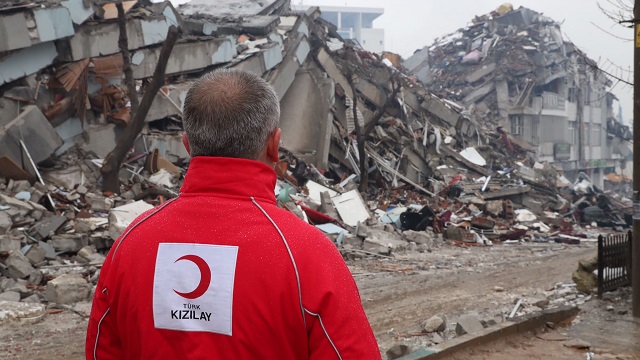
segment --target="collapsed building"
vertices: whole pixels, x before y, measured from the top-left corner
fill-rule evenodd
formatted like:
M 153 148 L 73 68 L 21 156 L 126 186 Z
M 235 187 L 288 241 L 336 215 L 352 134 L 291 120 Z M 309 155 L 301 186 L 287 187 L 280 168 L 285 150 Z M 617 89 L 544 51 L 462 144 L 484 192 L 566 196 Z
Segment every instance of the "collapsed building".
M 560 23 L 528 8 L 513 9 L 508 3 L 491 13 L 473 18 L 472 25 L 437 40 L 431 45 L 416 52 L 405 64 L 429 89 L 442 96 L 459 102 L 469 109 L 470 115 L 492 132 L 499 126 L 527 144 L 534 151 L 536 160 L 549 162 L 561 170 L 573 181 L 580 172 L 590 176 L 594 184 L 601 187 L 608 174 L 621 174 L 631 156 L 629 128 L 618 121 L 613 114 L 613 102 L 618 99 L 608 90 L 613 83 L 585 53 L 563 37 Z
M 563 37 L 559 23 L 535 11 L 522 7 L 516 10 L 507 4 L 492 13 L 474 18 L 472 25 L 437 40 L 431 45 L 416 52 L 405 64 L 431 90 L 440 95 L 459 102 L 469 109 L 470 115 L 488 130 L 493 131 L 499 126 L 534 150 L 536 160 L 549 162 L 563 171 L 569 179 L 575 180 L 580 172 L 587 174 L 600 188 L 609 173 L 621 173 L 630 157 L 631 151 L 628 141 L 632 138 L 628 128 L 616 120 L 613 111 L 613 103 L 616 98 L 608 89 L 613 83 L 585 53 Z
M 1 34 L 21 32 L 19 37 L 0 36 L 0 229 L 0 288 L 10 299 L 58 302 L 75 301 L 87 297 L 87 280 L 95 281 L 105 253 L 125 227 L 140 213 L 177 195 L 189 158 L 181 143 L 183 102 L 191 80 L 218 68 L 236 68 L 259 74 L 273 86 L 280 100 L 282 137 L 281 160 L 276 167 L 278 204 L 326 233 L 346 256 L 428 250 L 436 240 L 463 246 L 487 246 L 497 242 L 541 241 L 578 243 L 587 236 L 580 225 L 624 226 L 630 200 L 602 192 L 584 173 L 571 183 L 549 159 L 533 157 L 538 148 L 512 133 L 496 133 L 489 115 L 501 121 L 488 99 L 510 82 L 495 84 L 493 73 L 479 64 L 475 67 L 488 73 L 469 83 L 485 92 L 484 96 L 473 95 L 471 103 L 455 79 L 449 86 L 431 90 L 421 83 L 421 71 L 407 72 L 411 62 L 391 53 L 374 54 L 341 37 L 335 26 L 322 18 L 318 7 L 292 12 L 289 1 L 194 0 L 176 9 L 168 2 L 154 4 L 141 0 L 123 1 L 132 72 L 137 91 L 144 93 L 171 25 L 182 31 L 167 63 L 165 84 L 155 96 L 144 126 L 120 171 L 121 193 L 102 193 L 100 166 L 132 121 L 131 100 L 123 80 L 123 56 L 120 50 L 118 14 L 112 2 L 81 0 L 18 0 L 0 6 Z M 48 281 L 78 265 L 80 277 Z M 67 284 L 75 284 L 79 291 L 70 296 Z M 46 297 L 36 289 L 47 283 Z M 369 186 L 360 186 L 365 170 Z M 524 91 L 520 84 L 514 88 L 514 96 Z M 15 284 L 33 287 L 16 291 Z M 527 94 L 535 94 L 533 86 L 528 84 Z M 509 120 L 510 106 L 503 115 Z

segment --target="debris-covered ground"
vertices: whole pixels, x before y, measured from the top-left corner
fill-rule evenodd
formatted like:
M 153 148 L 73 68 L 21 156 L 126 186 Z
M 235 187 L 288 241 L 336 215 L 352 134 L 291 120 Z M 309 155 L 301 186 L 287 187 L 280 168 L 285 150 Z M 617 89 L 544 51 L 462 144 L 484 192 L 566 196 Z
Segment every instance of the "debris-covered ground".
M 186 5 L 176 10 L 170 3 L 131 2 L 125 7 L 127 26 L 137 30 L 153 26 L 156 35 L 129 30 L 133 87 L 143 95 L 168 27 L 179 26 L 182 34 L 167 65 L 165 84 L 155 96 L 141 133 L 128 151 L 119 176 L 119 191 L 104 191 L 102 164 L 132 125 L 131 96 L 122 81 L 123 58 L 118 46 L 117 13 L 112 5 L 87 1 L 18 1 L 10 8 L 0 5 L 0 11 L 30 15 L 38 5 L 41 16 L 56 16 L 59 26 L 54 34 L 0 44 L 0 67 L 13 70 L 0 74 L 0 247 L 0 349 L 9 359 L 81 358 L 90 299 L 107 252 L 120 233 L 137 215 L 177 195 L 190 158 L 181 144 L 181 108 L 189 81 L 211 70 L 233 66 L 260 74 L 273 85 L 281 101 L 283 138 L 275 192 L 280 206 L 326 233 L 344 255 L 358 283 L 364 304 L 383 353 L 398 343 L 422 348 L 518 315 L 568 303 L 581 306 L 593 302 L 595 240 L 599 234 L 623 231 L 630 219 L 631 201 L 621 192 L 603 191 L 587 173 L 565 174 L 562 168 L 538 155 L 534 147 L 509 133 L 495 130 L 491 110 L 471 107 L 455 81 L 446 87 L 451 91 L 425 86 L 394 53 L 372 54 L 339 36 L 334 26 L 321 18 L 318 8 L 293 13 L 288 1 L 252 2 L 237 16 L 224 7 Z M 443 76 L 458 42 L 443 44 Z M 515 81 L 524 84 L 516 99 L 529 94 L 527 71 Z M 466 36 L 497 38 L 472 26 Z M 501 52 L 510 43 L 501 36 L 492 41 Z M 611 128 L 620 145 L 626 140 L 624 129 Z

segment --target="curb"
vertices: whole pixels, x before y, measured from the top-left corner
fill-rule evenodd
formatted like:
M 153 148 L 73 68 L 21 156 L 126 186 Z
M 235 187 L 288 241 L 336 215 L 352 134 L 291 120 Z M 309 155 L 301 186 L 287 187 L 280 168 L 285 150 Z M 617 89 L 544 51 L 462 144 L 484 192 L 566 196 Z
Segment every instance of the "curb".
M 575 316 L 579 313 L 579 307 L 562 307 L 560 308 L 550 309 L 537 313 L 530 314 L 510 320 L 506 322 L 489 327 L 480 332 L 473 334 L 466 334 L 426 349 L 422 349 L 408 355 L 401 357 L 395 360 L 420 360 L 424 359 L 433 360 L 440 359 L 457 351 L 473 346 L 477 346 L 491 342 L 507 336 L 523 333 L 544 326 L 549 322 L 558 323 Z

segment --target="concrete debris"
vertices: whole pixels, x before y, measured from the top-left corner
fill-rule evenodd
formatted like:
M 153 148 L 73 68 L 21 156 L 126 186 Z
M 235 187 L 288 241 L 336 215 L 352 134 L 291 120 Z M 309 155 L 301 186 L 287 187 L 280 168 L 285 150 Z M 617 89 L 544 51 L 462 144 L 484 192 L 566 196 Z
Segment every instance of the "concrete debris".
M 41 304 L 33 303 L 6 301 L 0 301 L 0 323 L 5 323 L 12 320 L 33 318 L 45 315 L 45 306 Z
M 583 349 L 587 349 L 591 348 L 591 344 L 582 340 L 578 339 L 574 339 L 566 341 L 562 344 L 566 347 L 573 348 L 581 350 Z
M 141 200 L 136 202 L 111 209 L 109 213 L 109 236 L 115 241 L 119 235 L 139 216 L 143 214 L 144 212 L 153 208 L 154 207 Z
M 428 333 L 439 332 L 443 332 L 445 331 L 447 326 L 446 321 L 443 317 L 438 316 L 434 316 L 422 323 L 421 327 L 422 331 Z
M 390 348 L 386 351 L 387 358 L 390 360 L 394 360 L 402 357 L 411 353 L 412 351 L 411 347 L 407 345 L 403 344 L 397 344 Z
M 484 328 L 479 319 L 474 315 L 463 315 L 458 319 L 455 330 L 458 335 L 471 334 L 476 333 L 480 331 Z
M 69 304 L 81 301 L 87 300 L 91 286 L 85 279 L 80 276 L 72 274 L 64 274 L 48 282 L 46 289 L 46 300 L 52 303 L 63 304 Z
M 216 67 L 240 68 L 263 76 L 275 89 L 281 101 L 283 135 L 275 194 L 279 205 L 322 230 L 346 256 L 397 257 L 406 252 L 432 252 L 440 246 L 518 246 L 526 242 L 572 244 L 593 241 L 598 235 L 593 227 L 625 227 L 631 223 L 630 179 L 615 170 L 629 158 L 631 132 L 611 116 L 614 97 L 608 92 L 609 80 L 588 66 L 592 61 L 563 37 L 558 23 L 525 8 L 474 18 L 474 24 L 419 51 L 404 62 L 398 54 L 368 52 L 355 41 L 343 38 L 315 7 L 303 12 L 290 9 L 290 1 L 192 1 L 176 9 L 168 1 L 151 5 L 146 1 L 127 1 L 129 46 L 137 90 L 150 77 L 169 25 L 178 25 L 183 32 L 168 65 L 165 86 L 157 93 L 143 129 L 120 170 L 120 194 L 102 193 L 100 168 L 131 119 L 128 89 L 122 83 L 122 64 L 113 6 L 88 6 L 83 0 L 39 1 L 38 8 L 19 7 L 0 19 L 0 29 L 26 24 L 24 20 L 36 12 L 47 28 L 0 40 L 0 108 L 0 254 L 1 282 L 19 281 L 38 287 L 59 274 L 55 269 L 71 267 L 80 278 L 56 278 L 47 285 L 46 301 L 71 302 L 86 298 L 90 284 L 83 279 L 95 279 L 112 243 L 137 216 L 177 195 L 190 159 L 182 144 L 182 107 L 192 79 Z M 555 288 L 547 306 L 580 301 L 577 288 Z M 574 139 L 581 128 L 602 140 L 587 144 Z M 20 301 L 37 301 L 42 289 L 20 294 Z M 525 312 L 541 299 L 529 299 L 516 312 Z M 442 324 L 432 317 L 428 330 L 441 331 Z M 370 132 L 363 137 L 355 133 L 356 121 Z M 587 87 L 599 102 L 587 105 Z M 591 280 L 590 270 L 579 275 Z M 572 301 L 559 294 L 569 291 Z M 595 154 L 613 154 L 601 160 Z
M 597 257 L 588 260 L 584 259 L 579 261 L 578 269 L 572 274 L 572 279 L 576 285 L 577 289 L 582 292 L 587 294 L 591 294 L 598 285 L 598 280 L 597 275 L 593 272 L 597 271 L 598 265 L 598 261 Z
M 0 301 L 4 301 L 19 302 L 21 297 L 20 294 L 20 293 L 12 291 L 7 291 L 0 294 Z
M 12 251 L 9 255 L 4 262 L 7 268 L 7 276 L 17 279 L 23 279 L 27 277 L 35 270 L 31 264 L 28 258 L 23 255 L 20 251 Z

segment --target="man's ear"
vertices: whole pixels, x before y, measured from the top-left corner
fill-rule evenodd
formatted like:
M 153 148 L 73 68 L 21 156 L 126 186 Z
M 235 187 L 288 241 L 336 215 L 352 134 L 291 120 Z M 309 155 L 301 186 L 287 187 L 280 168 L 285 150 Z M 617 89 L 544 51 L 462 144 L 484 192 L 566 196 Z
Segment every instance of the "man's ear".
M 184 145 L 187 152 L 187 153 L 191 154 L 190 149 L 190 145 L 187 136 L 186 132 L 183 132 L 182 138 L 183 144 Z
M 266 159 L 272 162 L 276 164 L 279 160 L 279 151 L 278 153 L 280 143 L 281 135 L 281 128 L 276 128 L 269 136 L 268 138 L 266 152 Z

